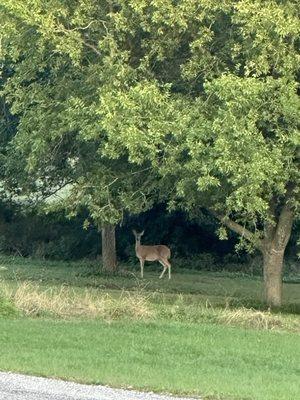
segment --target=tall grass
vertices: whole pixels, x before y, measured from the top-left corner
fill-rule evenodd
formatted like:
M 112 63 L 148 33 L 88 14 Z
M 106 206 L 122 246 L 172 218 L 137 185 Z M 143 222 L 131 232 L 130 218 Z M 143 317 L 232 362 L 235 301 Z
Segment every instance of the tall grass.
M 93 291 L 86 289 L 80 293 L 76 292 L 73 288 L 62 286 L 54 288 L 43 289 L 36 284 L 29 282 L 23 282 L 15 288 L 11 288 L 2 284 L 2 291 L 7 299 L 19 310 L 25 315 L 33 317 L 40 316 L 49 316 L 63 318 L 77 317 L 92 318 L 100 318 L 108 320 L 126 317 L 138 320 L 143 319 L 147 319 L 153 316 L 153 310 L 148 300 L 149 294 L 147 295 L 137 292 L 122 291 L 116 298 L 107 293 L 97 294 Z
M 173 295 L 170 302 L 170 296 L 157 292 L 147 292 L 142 286 L 134 291 L 107 292 L 88 289 L 78 291 L 73 288 L 64 285 L 46 288 L 35 283 L 24 281 L 13 287 L 2 282 L 0 286 L 2 299 L 6 299 L 6 306 L 18 311 L 25 316 L 36 317 L 48 317 L 68 319 L 75 318 L 101 319 L 109 321 L 122 319 L 143 320 L 169 320 L 181 322 L 206 322 L 258 329 L 300 331 L 300 319 L 294 318 L 288 315 L 274 314 L 269 310 L 262 311 L 244 307 L 234 308 L 227 302 L 225 307 L 215 307 L 208 301 L 190 301 L 182 295 Z M 17 316 L 17 311 L 12 314 Z

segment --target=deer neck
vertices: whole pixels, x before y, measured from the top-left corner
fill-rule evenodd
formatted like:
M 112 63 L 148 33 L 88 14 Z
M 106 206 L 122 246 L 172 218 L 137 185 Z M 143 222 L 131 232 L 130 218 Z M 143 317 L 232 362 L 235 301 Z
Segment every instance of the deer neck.
M 141 245 L 140 240 L 136 240 L 136 242 L 135 247 L 137 253 L 138 251 L 138 250 Z

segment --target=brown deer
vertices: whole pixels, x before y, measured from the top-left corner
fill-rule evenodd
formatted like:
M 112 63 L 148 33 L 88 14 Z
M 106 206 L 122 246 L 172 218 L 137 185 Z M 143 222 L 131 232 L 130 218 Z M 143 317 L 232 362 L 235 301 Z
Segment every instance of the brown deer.
M 167 246 L 163 245 L 141 245 L 141 237 L 145 232 L 137 233 L 134 229 L 133 231 L 136 240 L 135 247 L 136 255 L 139 259 L 141 268 L 141 277 L 143 278 L 144 261 L 159 261 L 163 266 L 163 270 L 159 278 L 162 278 L 167 268 L 168 268 L 168 276 L 171 280 L 171 265 L 168 260 L 171 256 L 170 250 Z

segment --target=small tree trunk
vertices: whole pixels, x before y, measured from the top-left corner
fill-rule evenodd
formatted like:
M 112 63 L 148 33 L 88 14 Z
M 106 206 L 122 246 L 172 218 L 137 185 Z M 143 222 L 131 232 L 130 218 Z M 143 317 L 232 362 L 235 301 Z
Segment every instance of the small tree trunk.
M 107 271 L 108 272 L 112 272 L 116 271 L 117 267 L 116 258 L 116 253 L 115 230 L 115 226 L 110 224 L 104 224 L 102 227 L 101 231 L 102 239 L 102 256 L 103 270 Z
M 284 249 L 276 249 L 272 246 L 267 248 L 263 252 L 263 263 L 264 283 L 265 299 L 268 305 L 272 307 L 280 307 L 282 302 L 282 273 L 283 269 Z

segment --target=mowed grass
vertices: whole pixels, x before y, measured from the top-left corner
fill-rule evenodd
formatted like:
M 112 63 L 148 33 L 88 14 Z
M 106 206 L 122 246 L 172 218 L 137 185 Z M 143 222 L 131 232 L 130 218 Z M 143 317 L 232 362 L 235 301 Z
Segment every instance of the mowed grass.
M 0 320 L 0 369 L 74 380 L 81 382 L 103 384 L 119 387 L 126 387 L 178 394 L 200 395 L 204 398 L 219 399 L 294 400 L 300 398 L 299 376 L 300 372 L 299 357 L 299 336 L 289 333 L 247 330 L 218 325 L 153 322 L 149 323 L 141 322 L 132 323 L 124 321 L 109 323 L 98 321 L 59 322 L 37 319 L 16 320 Z
M 158 279 L 160 268 L 147 270 L 145 279 L 141 281 L 137 270 L 123 267 L 117 276 L 109 276 L 102 273 L 97 263 L 78 262 L 74 263 L 50 262 L 17 258 L 1 257 L 0 262 L 0 369 L 73 380 L 88 383 L 96 383 L 178 394 L 198 395 L 205 399 L 292 400 L 300 398 L 300 319 L 298 313 L 300 306 L 300 284 L 287 282 L 284 286 L 284 312 L 265 310 L 262 301 L 262 283 L 260 278 L 222 272 L 193 272 L 175 270 L 171 281 Z

